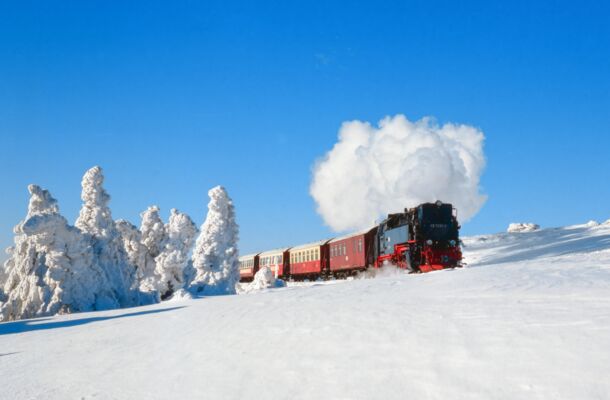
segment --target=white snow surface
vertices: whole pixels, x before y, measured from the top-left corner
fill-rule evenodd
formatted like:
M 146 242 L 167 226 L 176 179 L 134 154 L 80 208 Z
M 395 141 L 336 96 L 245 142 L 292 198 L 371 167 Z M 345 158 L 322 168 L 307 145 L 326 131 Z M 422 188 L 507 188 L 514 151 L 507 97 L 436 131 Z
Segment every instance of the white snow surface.
M 453 399 L 608 399 L 610 385 L 610 223 L 595 226 L 583 225 L 529 232 L 477 236 L 464 239 L 465 268 L 421 274 L 380 274 L 374 279 L 305 283 L 243 295 L 192 298 L 176 296 L 173 301 L 144 307 L 59 316 L 0 324 L 0 399 Z

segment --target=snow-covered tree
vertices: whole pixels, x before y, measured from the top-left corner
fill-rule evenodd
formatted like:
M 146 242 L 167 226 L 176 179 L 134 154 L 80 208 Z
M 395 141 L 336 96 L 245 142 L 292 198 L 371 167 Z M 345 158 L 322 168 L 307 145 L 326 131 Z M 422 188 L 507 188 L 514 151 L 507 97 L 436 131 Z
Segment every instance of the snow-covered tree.
M 209 294 L 235 294 L 235 285 L 239 281 L 238 252 L 238 226 L 235 219 L 234 206 L 225 189 L 221 185 L 211 189 L 208 193 L 210 199 L 207 217 L 201 228 L 201 233 L 197 240 L 193 256 L 193 266 L 196 270 L 196 275 L 191 285 L 192 289 L 200 293 Z
M 185 269 L 189 260 L 189 253 L 192 247 L 197 231 L 196 225 L 187 214 L 178 212 L 176 209 L 172 209 L 168 224 L 166 225 L 166 229 L 168 236 L 164 247 L 160 254 L 155 258 L 156 264 L 156 274 L 159 278 L 158 285 L 159 294 L 162 300 L 167 298 L 180 289 L 184 287 Z
M 142 235 L 136 226 L 125 220 L 121 219 L 116 221 L 116 226 L 121 236 L 122 242 L 130 264 L 136 267 L 136 277 L 138 281 L 142 281 L 146 261 L 147 249 L 142 242 Z
M 26 219 L 15 227 L 15 245 L 6 250 L 10 257 L 4 265 L 5 278 L 3 284 L 4 299 L 0 305 L 0 321 L 28 318 L 63 313 L 114 308 L 118 306 L 118 302 L 111 289 L 104 273 L 92 263 L 93 255 L 89 242 L 89 237 L 85 236 L 77 229 L 69 225 L 64 217 L 60 215 L 57 202 L 48 192 L 35 185 L 30 185 L 28 189 L 31 195 Z
M 35 215 L 52 215 L 59 214 L 59 208 L 57 200 L 53 198 L 49 191 L 43 189 L 36 185 L 28 185 L 28 191 L 30 192 L 30 196 L 28 208 L 28 212 L 26 216 L 26 220 Z
M 145 211 L 140 214 L 141 218 L 141 222 L 140 231 L 142 236 L 141 240 L 146 249 L 146 259 L 142 273 L 143 278 L 145 282 L 144 285 L 149 291 L 156 287 L 157 279 L 155 275 L 156 264 L 155 259 L 161 252 L 164 247 L 168 237 L 167 228 L 163 222 L 159 214 L 159 207 L 155 205 L 148 207 Z
M 166 228 L 159 214 L 160 210 L 158 206 L 154 205 L 148 207 L 145 211 L 140 214 L 142 220 L 140 230 L 142 234 L 142 241 L 153 258 L 159 255 L 162 250 L 168 235 Z
M 94 263 L 98 264 L 105 273 L 114 290 L 116 296 L 123 307 L 137 305 L 139 301 L 137 291 L 136 268 L 129 261 L 123 246 L 122 238 L 113 219 L 108 205 L 110 197 L 103 187 L 104 178 L 102 168 L 96 165 L 85 173 L 82 180 L 82 192 L 81 197 L 83 205 L 75 225 L 83 232 L 90 235 L 94 252 Z
M 4 302 L 6 301 L 6 295 L 4 292 L 4 285 L 7 279 L 8 279 L 8 275 L 5 268 L 7 267 L 6 262 L 4 264 L 0 265 L 0 305 Z M 6 253 L 10 256 L 12 251 L 12 247 L 10 247 L 6 249 Z

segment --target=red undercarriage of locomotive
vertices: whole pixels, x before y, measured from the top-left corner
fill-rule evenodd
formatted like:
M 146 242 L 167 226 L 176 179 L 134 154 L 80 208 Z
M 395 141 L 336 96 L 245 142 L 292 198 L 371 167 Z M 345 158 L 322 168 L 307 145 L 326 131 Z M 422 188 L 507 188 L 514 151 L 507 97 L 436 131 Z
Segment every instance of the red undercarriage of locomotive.
M 459 247 L 445 248 L 436 248 L 424 245 L 421 252 L 422 256 L 420 263 L 414 261 L 409 255 L 416 253 L 415 249 L 417 245 L 416 241 L 408 241 L 408 243 L 396 245 L 393 253 L 381 255 L 376 259 L 375 267 L 378 268 L 389 264 L 397 267 L 415 272 L 428 272 L 436 270 L 459 267 L 461 266 L 462 253 Z

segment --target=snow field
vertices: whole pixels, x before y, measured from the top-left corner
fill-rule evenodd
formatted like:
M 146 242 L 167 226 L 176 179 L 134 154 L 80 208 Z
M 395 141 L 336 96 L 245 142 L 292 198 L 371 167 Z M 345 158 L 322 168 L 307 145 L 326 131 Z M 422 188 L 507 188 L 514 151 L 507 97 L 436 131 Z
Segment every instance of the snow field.
M 0 398 L 62 399 L 66 398 L 105 399 L 169 398 L 250 399 L 606 399 L 610 390 L 610 273 L 610 224 L 465 238 L 466 268 L 415 275 L 389 274 L 372 279 L 307 283 L 237 296 L 219 296 L 180 300 L 145 307 L 70 315 L 0 324 L 0 374 L 3 383 Z

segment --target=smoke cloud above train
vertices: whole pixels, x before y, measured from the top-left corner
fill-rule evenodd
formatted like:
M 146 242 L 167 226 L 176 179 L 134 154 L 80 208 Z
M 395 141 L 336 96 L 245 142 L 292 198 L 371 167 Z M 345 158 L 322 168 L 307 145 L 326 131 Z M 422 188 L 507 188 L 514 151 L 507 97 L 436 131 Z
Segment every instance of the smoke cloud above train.
M 338 141 L 331 150 L 314 165 L 310 193 L 317 204 L 317 210 L 329 227 L 336 231 L 356 230 L 372 226 L 375 220 L 389 213 L 402 211 L 406 207 L 412 207 L 424 202 L 442 201 L 452 203 L 458 209 L 460 222 L 467 221 L 475 215 L 486 201 L 486 196 L 481 193 L 480 178 L 485 166 L 485 158 L 483 150 L 484 133 L 472 126 L 448 123 L 441 126 L 428 117 L 412 122 L 400 114 L 393 117 L 385 117 L 376 127 L 367 122 L 351 121 L 343 123 L 339 131 Z

